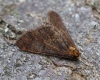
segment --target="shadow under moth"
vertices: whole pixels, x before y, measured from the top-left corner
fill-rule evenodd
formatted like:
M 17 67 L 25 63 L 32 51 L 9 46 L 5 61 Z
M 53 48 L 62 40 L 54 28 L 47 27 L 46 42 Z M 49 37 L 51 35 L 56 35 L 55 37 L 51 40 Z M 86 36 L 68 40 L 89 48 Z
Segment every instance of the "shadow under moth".
M 70 36 L 63 22 L 62 21 L 61 17 L 54 11 L 50 11 L 49 13 L 48 11 L 48 22 L 47 22 L 43 25 L 42 25 L 37 28 L 36 29 L 27 31 L 23 34 L 22 35 L 16 42 L 16 44 L 18 47 L 19 48 L 24 51 L 31 52 L 36 54 L 40 54 L 45 55 L 53 56 L 61 58 L 69 59 L 73 60 L 77 60 L 80 54 L 74 42 Z

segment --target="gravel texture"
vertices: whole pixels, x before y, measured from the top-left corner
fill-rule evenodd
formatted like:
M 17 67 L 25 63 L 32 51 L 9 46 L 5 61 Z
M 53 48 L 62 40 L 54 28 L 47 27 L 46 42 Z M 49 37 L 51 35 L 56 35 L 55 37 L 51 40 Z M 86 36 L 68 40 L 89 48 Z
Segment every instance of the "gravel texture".
M 29 30 L 38 27 L 44 21 L 44 17 L 45 17 L 48 11 L 53 10 L 57 12 L 61 17 L 67 28 L 70 34 L 77 46 L 81 54 L 79 61 L 71 61 L 63 59 L 61 59 L 53 57 L 49 57 L 40 55 L 32 54 L 28 52 L 24 52 L 19 49 L 16 45 L 8 43 L 2 34 L 2 30 L 5 30 L 6 26 L 2 27 L 0 26 L 0 36 L 0 80 L 100 80 L 100 23 L 99 23 L 97 18 L 94 17 L 91 7 L 85 4 L 85 0 L 0 0 L 0 16 L 4 19 L 6 23 L 10 24 L 16 28 L 16 29 L 25 30 Z

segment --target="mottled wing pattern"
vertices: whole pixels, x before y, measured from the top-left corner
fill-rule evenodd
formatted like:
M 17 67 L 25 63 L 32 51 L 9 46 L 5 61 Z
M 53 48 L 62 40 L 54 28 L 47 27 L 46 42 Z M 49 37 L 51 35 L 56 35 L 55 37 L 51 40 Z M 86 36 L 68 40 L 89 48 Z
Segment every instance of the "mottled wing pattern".
M 66 29 L 66 27 L 65 27 L 64 23 L 62 21 L 61 17 L 56 12 L 53 11 L 48 12 L 48 16 L 50 17 L 48 19 L 49 20 L 49 23 L 60 30 L 59 30 L 63 34 L 64 38 L 62 36 L 64 42 L 68 47 L 70 47 L 70 54 L 72 52 L 72 55 L 76 55 L 78 57 L 80 54 L 73 40 L 72 39 L 69 34 L 67 29 Z M 71 50 L 73 50 L 71 51 Z M 73 52 L 72 52 L 73 51 Z
M 50 21 L 51 23 L 48 25 L 43 25 L 34 30 L 32 30 L 28 31 L 21 36 L 16 42 L 16 45 L 22 50 L 35 53 L 40 54 L 55 56 L 62 58 L 77 59 L 79 55 L 79 52 L 76 47 L 74 43 L 68 33 L 65 26 L 63 24 L 59 16 L 56 12 L 49 12 L 48 15 L 49 13 Z M 58 20 L 58 22 L 54 21 L 57 20 Z M 53 17 L 52 15 L 53 13 Z
M 66 41 L 67 39 L 66 43 L 68 43 L 73 46 L 76 47 L 74 43 L 67 30 L 64 24 L 61 19 L 61 18 L 56 12 L 52 11 L 51 10 L 48 14 L 49 18 L 47 19 L 49 19 L 49 23 L 50 23 L 57 28 L 66 36 Z

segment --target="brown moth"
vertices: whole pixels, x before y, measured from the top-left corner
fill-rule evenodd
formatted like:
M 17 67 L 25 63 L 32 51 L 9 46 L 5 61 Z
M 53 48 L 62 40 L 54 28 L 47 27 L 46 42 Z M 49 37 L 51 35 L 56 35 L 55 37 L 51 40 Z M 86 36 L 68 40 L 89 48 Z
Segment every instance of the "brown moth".
M 16 42 L 16 44 L 21 50 L 31 52 L 33 53 L 47 55 L 54 56 L 62 58 L 70 59 L 75 60 L 77 60 L 80 54 L 76 46 L 70 36 L 65 26 L 60 17 L 56 12 L 52 11 L 51 10 L 48 14 L 49 17 L 48 20 L 50 22 L 44 25 L 41 25 L 41 26 L 33 30 L 28 31 L 21 36 Z

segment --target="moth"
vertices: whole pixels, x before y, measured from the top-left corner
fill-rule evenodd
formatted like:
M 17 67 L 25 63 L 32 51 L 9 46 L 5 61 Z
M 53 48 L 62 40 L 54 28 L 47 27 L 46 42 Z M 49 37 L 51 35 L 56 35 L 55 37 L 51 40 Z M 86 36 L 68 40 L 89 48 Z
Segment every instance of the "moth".
M 44 25 L 42 25 L 37 28 L 33 30 L 30 30 L 24 33 L 16 42 L 16 44 L 21 50 L 37 54 L 39 54 L 53 56 L 61 58 L 69 59 L 73 60 L 77 60 L 80 54 L 79 51 L 76 46 L 74 42 L 70 36 L 63 22 L 62 21 L 61 17 L 54 11 L 50 11 L 49 13 L 48 11 L 48 22 Z

